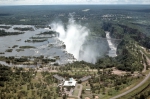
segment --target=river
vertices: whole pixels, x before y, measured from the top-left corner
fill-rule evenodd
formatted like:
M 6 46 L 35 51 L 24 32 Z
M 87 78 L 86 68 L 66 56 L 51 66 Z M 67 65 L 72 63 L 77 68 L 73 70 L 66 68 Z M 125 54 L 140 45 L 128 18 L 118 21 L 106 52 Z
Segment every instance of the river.
M 49 28 L 49 30 L 44 28 L 36 28 L 35 26 L 31 25 L 10 25 L 0 24 L 0 26 L 12 26 L 8 29 L 0 28 L 1 29 L 6 31 L 7 32 L 22 32 L 18 30 L 14 30 L 15 27 L 23 28 L 27 27 L 31 27 L 35 30 L 33 31 L 22 31 L 25 33 L 23 34 L 16 35 L 0 36 L 0 53 L 4 53 L 5 54 L 0 54 L 0 56 L 10 57 L 11 56 L 17 57 L 28 56 L 34 57 L 35 56 L 40 56 L 42 55 L 47 58 L 54 58 L 59 56 L 59 58 L 56 62 L 60 64 L 64 64 L 70 62 L 72 60 L 74 60 L 73 56 L 71 54 L 67 53 L 66 49 L 62 47 L 63 43 L 56 37 L 48 37 L 52 35 L 36 35 L 42 33 L 42 32 L 51 31 Z M 31 40 L 32 40 L 31 37 L 47 37 L 46 40 L 47 41 L 39 42 L 26 42 L 24 41 Z M 18 50 L 20 46 L 33 46 L 36 48 L 25 49 L 21 51 L 17 51 L 17 48 Z M 6 50 L 9 49 L 13 49 L 12 52 L 7 52 Z M 13 48 L 14 45 L 18 45 L 18 47 Z

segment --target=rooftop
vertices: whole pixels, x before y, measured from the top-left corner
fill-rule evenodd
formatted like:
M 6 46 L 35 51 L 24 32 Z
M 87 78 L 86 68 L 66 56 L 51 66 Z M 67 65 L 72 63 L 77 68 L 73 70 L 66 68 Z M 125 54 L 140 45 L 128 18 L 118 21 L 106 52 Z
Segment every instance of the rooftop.
M 69 81 L 65 81 L 63 86 L 75 86 L 77 81 L 76 81 L 72 78 L 70 78 Z
M 58 80 L 62 81 L 65 80 L 63 77 L 59 76 L 57 74 L 52 76 Z
M 87 80 L 91 78 L 91 76 L 86 76 L 84 77 L 79 79 L 79 81 L 83 81 L 82 82 Z

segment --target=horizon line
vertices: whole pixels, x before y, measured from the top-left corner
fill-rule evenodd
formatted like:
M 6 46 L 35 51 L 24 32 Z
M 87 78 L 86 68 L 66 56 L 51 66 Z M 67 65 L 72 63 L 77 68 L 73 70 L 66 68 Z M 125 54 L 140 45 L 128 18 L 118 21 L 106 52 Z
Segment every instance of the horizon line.
M 39 5 L 43 6 L 46 5 L 44 6 L 48 5 L 46 6 L 53 5 L 150 5 L 150 4 L 15 4 L 17 5 L 13 4 L 15 5 L 0 5 L 1 6 L 41 6 Z

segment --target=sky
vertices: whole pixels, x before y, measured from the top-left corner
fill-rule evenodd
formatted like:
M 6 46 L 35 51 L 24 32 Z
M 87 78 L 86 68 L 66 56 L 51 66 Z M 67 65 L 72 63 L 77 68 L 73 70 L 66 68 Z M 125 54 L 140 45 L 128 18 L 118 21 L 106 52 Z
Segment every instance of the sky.
M 50 5 L 65 4 L 150 4 L 150 0 L 0 0 L 0 5 Z

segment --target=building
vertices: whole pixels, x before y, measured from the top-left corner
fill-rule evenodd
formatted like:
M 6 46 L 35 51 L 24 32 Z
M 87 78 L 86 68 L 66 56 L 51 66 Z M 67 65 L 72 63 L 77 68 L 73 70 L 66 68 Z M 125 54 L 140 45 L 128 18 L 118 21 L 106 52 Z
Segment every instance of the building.
M 57 86 L 66 86 L 64 87 L 74 86 L 72 87 L 76 86 L 77 81 L 74 80 L 76 79 L 70 78 L 69 81 L 64 81 L 66 80 L 62 77 L 56 74 L 57 75 L 53 75 L 54 78 L 58 80 L 60 84 Z
M 86 91 L 90 91 L 92 89 L 86 89 Z
M 76 81 L 72 78 L 70 78 L 69 81 L 65 81 L 63 86 L 67 87 L 70 86 L 75 86 L 77 81 Z
M 86 76 L 84 77 L 79 79 L 78 81 L 84 82 L 85 81 L 86 81 L 92 77 L 90 76 Z
M 59 76 L 56 74 L 57 75 L 53 75 L 53 77 L 60 81 L 65 81 L 65 79 L 63 77 Z

